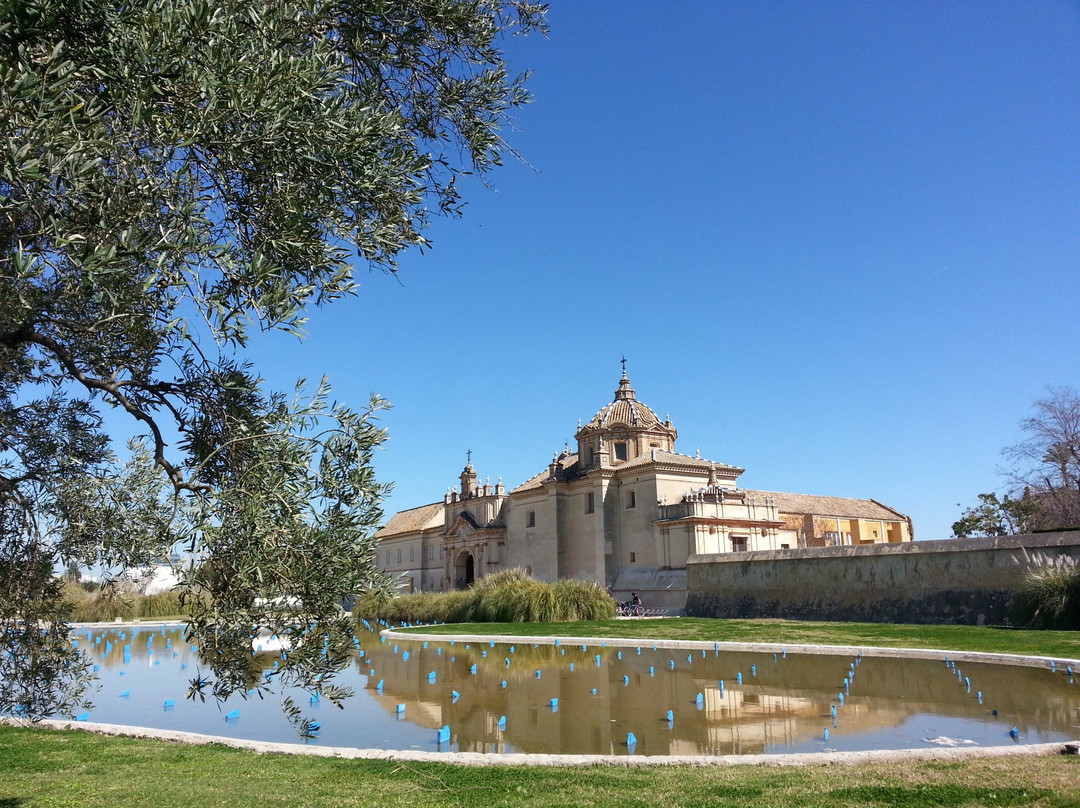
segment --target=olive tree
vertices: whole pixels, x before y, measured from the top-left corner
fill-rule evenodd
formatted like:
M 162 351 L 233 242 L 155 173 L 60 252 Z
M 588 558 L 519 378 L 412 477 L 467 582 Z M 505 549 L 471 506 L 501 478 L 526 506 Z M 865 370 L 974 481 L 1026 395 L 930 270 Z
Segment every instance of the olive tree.
M 374 479 L 370 455 L 382 439 L 376 397 L 358 410 L 332 403 L 326 381 L 285 394 L 268 389 L 242 354 L 252 329 L 301 333 L 310 309 L 355 293 L 355 265 L 394 273 L 401 251 L 423 245 L 430 214 L 461 212 L 460 177 L 488 172 L 508 151 L 502 132 L 514 109 L 528 100 L 523 75 L 509 74 L 500 38 L 544 28 L 544 7 L 524 0 L 26 0 L 0 6 L 0 541 L 0 710 L 34 717 L 71 711 L 85 696 L 85 666 L 69 644 L 56 566 L 73 562 L 123 568 L 156 563 L 178 547 L 199 561 L 184 572 L 192 635 L 210 662 L 191 685 L 194 695 L 223 694 L 251 685 L 250 632 L 262 628 L 288 636 L 294 648 L 279 678 L 310 687 L 345 660 L 347 625 L 336 609 L 341 595 L 384 585 L 373 564 L 372 538 L 385 488 Z M 106 409 L 128 417 L 140 436 L 128 451 L 117 447 L 104 428 Z

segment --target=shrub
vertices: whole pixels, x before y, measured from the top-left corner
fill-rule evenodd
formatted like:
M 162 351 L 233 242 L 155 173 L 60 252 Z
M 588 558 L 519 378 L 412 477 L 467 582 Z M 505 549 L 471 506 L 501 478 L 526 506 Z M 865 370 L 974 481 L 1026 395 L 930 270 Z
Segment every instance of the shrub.
M 174 589 L 154 594 L 137 596 L 134 604 L 137 612 L 137 616 L 141 618 L 152 618 L 173 617 L 183 615 L 187 612 L 180 602 L 180 592 Z
M 71 620 L 75 622 L 109 622 L 118 618 L 129 620 L 136 616 L 135 596 L 123 591 L 118 587 L 110 585 L 104 585 L 97 592 L 85 594 L 77 599 L 71 597 L 73 591 L 79 591 L 72 587 L 64 587 L 69 599 L 72 604 Z
M 508 569 L 480 579 L 470 589 L 437 594 L 430 593 L 401 595 L 390 599 L 364 596 L 358 599 L 354 612 L 355 616 L 397 623 L 444 622 L 561 622 L 611 619 L 615 612 L 615 604 L 605 590 L 594 582 L 563 580 L 550 584 L 533 580 L 524 569 Z
M 176 589 L 150 595 L 143 595 L 114 584 L 106 584 L 88 592 L 82 584 L 66 583 L 64 587 L 65 598 L 71 607 L 70 619 L 74 622 L 111 622 L 118 618 L 128 620 L 139 618 L 158 618 L 182 616 L 187 612 L 180 602 L 180 593 Z
M 359 595 L 356 599 L 353 609 L 353 614 L 358 616 L 371 617 L 382 617 L 390 601 L 390 597 L 384 592 L 380 590 L 370 590 Z
M 559 601 L 567 606 L 570 614 L 575 616 L 566 619 L 572 619 L 594 621 L 611 619 L 615 617 L 616 605 L 609 593 L 596 582 L 570 579 L 561 579 L 554 584 Z
M 527 622 L 533 620 L 532 600 L 541 595 L 544 585 L 530 578 L 523 569 L 509 569 L 483 579 L 474 585 L 473 590 L 477 599 L 475 619 L 482 622 Z
M 471 590 L 455 591 L 432 596 L 436 605 L 435 618 L 438 622 L 451 623 L 471 622 L 476 620 L 475 615 L 477 604 L 477 598 Z
M 1067 556 L 1049 556 L 1037 553 L 1031 560 L 1032 566 L 1026 574 L 1017 596 L 1016 607 L 1017 622 L 1029 628 L 1075 630 L 1080 629 L 1080 565 L 1075 558 Z

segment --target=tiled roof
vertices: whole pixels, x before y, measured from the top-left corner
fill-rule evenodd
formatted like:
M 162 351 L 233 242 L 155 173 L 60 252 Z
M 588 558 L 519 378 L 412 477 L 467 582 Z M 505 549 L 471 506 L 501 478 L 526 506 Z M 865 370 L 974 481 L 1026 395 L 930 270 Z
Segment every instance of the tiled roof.
M 572 479 L 578 476 L 578 470 L 577 466 L 578 456 L 577 452 L 565 452 L 555 459 L 561 469 L 561 477 Z M 545 469 L 510 491 L 511 494 L 539 488 L 544 480 L 548 479 L 550 473 L 549 469 Z
M 394 514 L 376 534 L 376 538 L 384 538 L 393 535 L 415 532 L 426 529 L 443 526 L 444 503 L 438 502 L 398 512 Z
M 616 424 L 623 424 L 638 428 L 650 428 L 664 425 L 652 409 L 636 399 L 635 393 L 624 373 L 615 395 L 615 400 L 601 409 L 582 429 L 588 430 L 593 429 L 605 429 Z
M 550 472 L 546 469 L 527 480 L 509 492 L 511 494 L 523 492 L 529 490 L 540 488 L 543 481 L 547 479 Z
M 605 428 L 617 423 L 638 427 L 649 427 L 661 424 L 660 420 L 653 410 L 641 402 L 631 399 L 617 400 L 605 406 L 588 422 L 587 427 L 596 428 Z
M 871 499 L 859 499 L 765 491 L 742 489 L 744 493 L 760 498 L 772 497 L 781 513 L 841 517 L 891 521 L 906 520 L 907 516 Z

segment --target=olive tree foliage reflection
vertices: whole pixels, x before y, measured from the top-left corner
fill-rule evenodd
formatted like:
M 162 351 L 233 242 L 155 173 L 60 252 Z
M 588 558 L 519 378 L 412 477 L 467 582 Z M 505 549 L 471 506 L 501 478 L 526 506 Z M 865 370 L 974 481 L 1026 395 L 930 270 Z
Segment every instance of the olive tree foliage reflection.
M 372 538 L 385 488 L 372 476 L 371 453 L 385 437 L 376 420 L 384 402 L 375 396 L 358 411 L 332 401 L 326 381 L 285 394 L 269 390 L 242 355 L 252 328 L 301 333 L 309 309 L 355 293 L 354 263 L 393 273 L 401 250 L 424 246 L 430 212 L 460 213 L 459 177 L 498 166 L 508 149 L 501 133 L 514 109 L 528 100 L 523 76 L 511 77 L 500 49 L 501 36 L 544 28 L 544 7 L 524 0 L 171 1 L 29 0 L 0 6 L 0 436 L 0 711 L 33 717 L 70 713 L 86 700 L 87 665 L 68 641 L 57 563 L 128 568 L 155 564 L 179 546 L 200 563 L 184 570 L 185 600 L 205 663 L 192 694 L 222 696 L 252 684 L 250 633 L 258 628 L 288 636 L 294 649 L 277 677 L 337 697 L 326 678 L 346 657 L 347 624 L 337 607 L 341 596 L 388 584 L 374 569 Z M 106 432 L 127 418 L 142 438 L 119 453 Z

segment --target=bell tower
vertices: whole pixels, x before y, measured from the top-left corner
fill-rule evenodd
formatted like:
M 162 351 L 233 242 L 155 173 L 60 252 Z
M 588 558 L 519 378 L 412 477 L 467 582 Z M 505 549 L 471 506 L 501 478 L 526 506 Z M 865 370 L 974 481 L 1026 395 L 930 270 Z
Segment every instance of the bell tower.
M 477 473 L 471 462 L 471 449 L 467 453 L 467 463 L 460 476 L 460 485 L 461 499 L 468 499 L 478 495 L 477 486 Z

